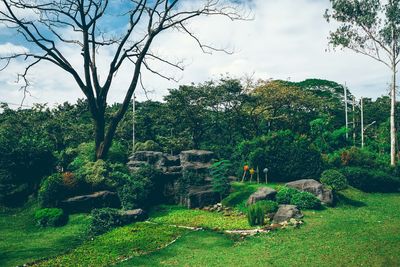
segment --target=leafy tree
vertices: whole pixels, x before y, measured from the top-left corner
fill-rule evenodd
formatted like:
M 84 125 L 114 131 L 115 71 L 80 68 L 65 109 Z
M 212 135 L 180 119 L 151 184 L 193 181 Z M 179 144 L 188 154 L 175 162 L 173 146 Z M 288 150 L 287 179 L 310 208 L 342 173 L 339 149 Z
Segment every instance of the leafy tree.
M 395 165 L 396 159 L 396 129 L 395 125 L 396 93 L 396 83 L 397 67 L 400 61 L 400 0 L 390 0 L 386 3 L 376 0 L 331 0 L 332 6 L 331 12 L 327 10 L 325 16 L 328 22 L 333 20 L 339 23 L 338 29 L 330 34 L 330 43 L 335 47 L 341 47 L 350 49 L 356 52 L 367 56 L 387 66 L 392 71 L 391 103 L 390 120 L 391 165 Z
M 186 4 L 181 0 L 162 0 L 148 1 L 144 0 L 116 2 L 107 0 L 97 0 L 75 1 L 63 0 L 59 1 L 49 0 L 45 1 L 3 0 L 0 11 L 0 22 L 5 24 L 11 30 L 24 39 L 31 49 L 0 57 L 8 64 L 11 60 L 23 58 L 29 62 L 24 71 L 19 77 L 26 82 L 25 93 L 29 84 L 27 80 L 29 70 L 44 62 L 55 65 L 72 77 L 87 99 L 91 116 L 94 122 L 95 130 L 96 158 L 101 159 L 106 157 L 119 124 L 127 111 L 134 92 L 141 80 L 142 68 L 146 68 L 151 72 L 164 78 L 168 78 L 163 74 L 154 70 L 149 61 L 153 60 L 182 70 L 180 63 L 171 62 L 166 58 L 156 54 L 151 49 L 153 43 L 161 33 L 170 30 L 178 30 L 186 34 L 197 42 L 203 51 L 220 50 L 204 44 L 192 33 L 188 27 L 187 22 L 196 17 L 203 16 L 222 15 L 234 20 L 241 18 L 235 5 L 231 4 L 227 5 L 217 0 L 204 0 L 191 5 Z M 107 118 L 106 114 L 107 100 L 114 79 L 121 67 L 129 65 L 131 77 L 127 84 L 124 100 L 114 114 Z M 102 72 L 98 65 L 98 52 L 105 49 L 112 50 L 109 67 L 102 79 Z M 76 69 L 62 50 L 63 45 L 73 49 L 82 55 L 80 69 Z M 109 27 L 110 18 L 118 18 L 120 27 Z M 70 30 L 77 34 L 66 36 L 65 32 Z

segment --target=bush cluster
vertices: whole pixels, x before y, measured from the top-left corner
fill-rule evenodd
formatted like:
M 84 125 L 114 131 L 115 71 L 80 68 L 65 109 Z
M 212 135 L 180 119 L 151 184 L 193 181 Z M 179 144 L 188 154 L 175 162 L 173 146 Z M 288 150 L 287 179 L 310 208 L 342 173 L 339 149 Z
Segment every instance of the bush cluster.
M 121 217 L 120 212 L 118 209 L 110 208 L 102 208 L 100 209 L 93 209 L 91 213 L 92 219 L 92 221 L 89 228 L 89 231 L 91 235 L 99 235 L 104 233 L 116 227 L 124 225 Z
M 62 209 L 56 208 L 43 208 L 45 209 L 40 209 L 36 211 L 34 217 L 37 224 L 44 227 L 49 226 L 55 227 L 64 225 L 67 223 L 68 219 L 68 215 L 64 213 Z
M 350 185 L 363 191 L 368 192 L 400 192 L 400 178 L 399 178 L 388 173 L 380 170 L 376 170 L 357 167 L 347 167 L 340 170 L 346 177 Z
M 237 147 L 235 155 L 237 162 L 244 162 L 249 161 L 250 165 L 257 167 L 261 170 L 265 168 L 269 168 L 268 176 L 271 181 L 281 182 L 286 181 L 291 181 L 304 178 L 319 177 L 323 168 L 323 162 L 320 154 L 312 145 L 306 137 L 297 135 L 288 130 L 274 132 L 270 134 L 258 137 L 248 141 L 241 142 Z
M 303 209 L 320 209 L 321 207 L 321 203 L 319 199 L 312 194 L 308 192 L 302 192 L 292 188 L 286 187 L 282 187 L 278 189 L 278 192 L 276 196 L 276 199 L 279 204 L 289 204 L 296 205 L 298 208 Z
M 334 169 L 330 169 L 325 171 L 321 174 L 320 182 L 333 190 L 338 191 L 346 189 L 348 185 L 348 182 L 346 178 L 340 171 Z
M 278 209 L 278 203 L 274 201 L 268 200 L 261 200 L 263 201 L 258 201 L 257 204 L 264 210 L 266 214 L 271 213 L 273 213 L 277 211 Z

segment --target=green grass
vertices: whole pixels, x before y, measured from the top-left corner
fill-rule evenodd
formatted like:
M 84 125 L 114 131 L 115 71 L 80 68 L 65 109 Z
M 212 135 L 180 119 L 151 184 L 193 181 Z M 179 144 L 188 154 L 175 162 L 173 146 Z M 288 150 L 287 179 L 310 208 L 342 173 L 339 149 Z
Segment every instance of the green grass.
M 159 225 L 143 222 L 118 228 L 84 243 L 80 246 L 68 253 L 39 263 L 34 266 L 69 266 L 73 267 L 78 266 L 108 266 L 133 256 L 139 256 L 161 248 L 188 231 L 188 230 L 180 228 L 163 225 Z
M 87 216 L 73 216 L 68 225 L 60 228 L 52 228 L 44 229 L 34 226 L 31 217 L 33 209 L 28 209 L 21 212 L 2 212 L 0 222 L 0 266 L 13 266 L 41 258 L 52 258 L 37 263 L 37 266 L 109 266 L 115 264 L 119 266 L 400 266 L 400 194 L 368 194 L 351 188 L 341 193 L 338 207 L 315 211 L 305 211 L 305 224 L 298 229 L 288 228 L 244 239 L 210 230 L 194 231 L 171 226 L 182 225 L 220 230 L 229 229 L 250 229 L 244 216 L 226 217 L 219 213 L 214 213 L 198 210 L 189 210 L 175 206 L 162 206 L 150 212 L 152 223 L 142 222 L 115 229 L 92 240 L 82 241 L 79 235 L 87 224 Z M 236 189 L 250 192 L 260 186 L 255 184 L 234 184 Z M 243 205 L 244 198 L 235 205 Z
M 82 215 L 76 215 L 70 216 L 70 220 L 66 226 L 54 228 L 53 227 L 43 228 L 36 225 L 34 221 L 34 212 L 37 206 L 31 203 L 25 207 L 20 209 L 4 209 L 0 210 L 0 266 L 15 266 L 30 262 L 46 257 L 50 257 L 64 252 L 80 244 L 86 236 L 86 230 L 90 221 L 88 216 Z
M 306 224 L 298 229 L 289 228 L 250 238 L 239 241 L 211 231 L 192 232 L 165 249 L 140 257 L 136 257 L 118 266 L 400 266 L 400 194 L 368 194 L 352 189 L 348 189 L 341 196 L 341 203 L 335 208 L 330 208 L 320 211 L 305 211 L 305 218 Z
M 150 215 L 151 221 L 156 223 L 170 225 L 176 225 L 192 227 L 197 227 L 221 231 L 222 230 L 247 229 L 253 229 L 248 224 L 246 216 L 240 215 L 225 216 L 221 213 L 204 211 L 202 210 L 191 210 L 183 207 L 177 206 L 161 206 L 153 210 L 153 211 Z

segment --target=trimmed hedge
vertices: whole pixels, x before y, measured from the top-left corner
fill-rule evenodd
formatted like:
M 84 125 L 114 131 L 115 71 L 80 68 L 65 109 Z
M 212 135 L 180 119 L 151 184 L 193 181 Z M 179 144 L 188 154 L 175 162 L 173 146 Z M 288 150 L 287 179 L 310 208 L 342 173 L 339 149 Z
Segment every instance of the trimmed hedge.
M 377 170 L 373 170 L 357 167 L 347 167 L 340 170 L 346 177 L 350 185 L 356 188 L 366 192 L 381 192 L 385 193 L 394 192 L 400 192 L 400 178 L 391 175 L 383 171 Z
M 333 169 L 329 169 L 329 170 L 324 171 L 321 176 L 320 182 L 325 185 L 329 187 L 333 190 L 338 191 L 346 189 L 348 185 L 348 182 L 346 178 L 342 173 L 337 170 Z

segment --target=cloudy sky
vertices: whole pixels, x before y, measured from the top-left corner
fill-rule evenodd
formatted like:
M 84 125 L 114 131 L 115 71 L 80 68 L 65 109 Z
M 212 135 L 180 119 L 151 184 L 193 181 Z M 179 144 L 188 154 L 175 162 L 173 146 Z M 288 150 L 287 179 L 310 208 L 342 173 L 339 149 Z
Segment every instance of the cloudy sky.
M 203 54 L 194 41 L 182 34 L 174 32 L 163 33 L 153 46 L 154 51 L 172 60 L 182 59 L 186 67 L 183 72 L 177 72 L 165 66 L 154 65 L 155 69 L 179 79 L 178 83 L 164 80 L 149 73 L 144 74 L 144 84 L 149 92 L 149 98 L 160 101 L 169 88 L 175 88 L 181 84 L 197 83 L 212 79 L 217 79 L 222 75 L 228 74 L 233 77 L 251 76 L 263 79 L 279 79 L 299 81 L 309 78 L 327 79 L 348 85 L 349 89 L 358 97 L 376 97 L 387 93 L 391 73 L 386 67 L 366 57 L 347 51 L 327 51 L 327 36 L 333 26 L 326 23 L 323 17 L 324 10 L 329 7 L 329 0 L 254 0 L 253 10 L 254 20 L 232 22 L 226 19 L 214 17 L 198 19 L 192 23 L 191 28 L 204 42 L 235 51 L 233 55 L 223 53 Z M 27 97 L 25 104 L 40 103 L 48 103 L 52 105 L 66 101 L 74 102 L 78 97 L 82 99 L 83 95 L 69 76 L 50 64 L 43 63 L 31 72 L 30 79 L 32 85 L 30 89 L 31 96 Z M 20 103 L 22 96 L 20 85 L 16 84 L 17 73 L 23 71 L 22 62 L 16 62 L 0 73 L 0 102 Z M 25 49 L 23 43 L 7 30 L 0 27 L 0 55 Z M 120 102 L 124 95 L 124 90 L 129 80 L 131 69 L 125 68 L 120 71 L 110 92 L 109 103 Z M 64 52 L 79 68 L 80 56 L 79 52 L 65 47 Z M 106 66 L 111 55 L 106 52 L 101 55 L 100 64 Z M 138 89 L 137 96 L 139 100 L 146 99 L 143 90 Z

